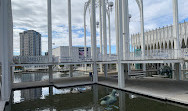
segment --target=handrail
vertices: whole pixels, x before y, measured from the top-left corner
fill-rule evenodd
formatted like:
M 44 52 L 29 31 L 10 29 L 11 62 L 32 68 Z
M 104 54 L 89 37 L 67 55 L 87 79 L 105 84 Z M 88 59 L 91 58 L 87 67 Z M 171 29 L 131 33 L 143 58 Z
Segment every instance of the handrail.
M 165 50 L 155 49 L 156 50 L 146 51 L 145 50 L 145 55 L 146 56 L 142 57 L 142 53 L 141 51 L 131 52 L 130 53 L 129 57 L 123 60 L 152 60 L 175 59 L 187 59 L 188 61 L 188 49 L 183 49 L 177 50 L 173 49 L 169 50 Z M 14 56 L 13 58 L 13 62 L 16 64 L 20 64 L 39 63 L 48 63 L 48 56 Z M 65 57 L 61 57 L 57 56 L 52 58 L 52 63 L 56 63 L 73 62 L 86 62 L 93 61 L 91 57 L 79 56 Z M 99 54 L 97 57 L 97 61 L 117 61 L 117 55 L 114 54 L 105 56 L 103 54 Z M 178 56 L 175 56 L 175 53 L 178 53 Z

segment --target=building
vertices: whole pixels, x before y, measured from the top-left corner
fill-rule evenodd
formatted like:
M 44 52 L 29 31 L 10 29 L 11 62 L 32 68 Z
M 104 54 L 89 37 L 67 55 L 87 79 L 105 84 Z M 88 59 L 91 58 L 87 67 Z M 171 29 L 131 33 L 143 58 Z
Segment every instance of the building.
M 60 62 L 70 59 L 69 54 L 69 46 L 62 46 L 55 48 L 52 50 L 52 54 L 54 57 L 58 57 L 59 58 L 59 62 Z M 80 60 L 85 59 L 84 48 L 85 47 L 72 47 L 72 52 L 73 54 L 71 59 L 75 61 L 76 61 Z M 86 57 L 87 59 L 91 58 L 91 48 L 89 47 L 87 47 L 87 57 Z M 97 56 L 99 53 L 99 48 L 97 48 Z
M 145 50 L 149 51 L 148 52 L 148 53 L 152 51 L 153 50 L 159 50 L 157 49 L 165 50 L 174 49 L 174 45 L 175 39 L 173 36 L 173 26 L 171 25 L 169 26 L 168 26 L 160 28 L 153 30 L 146 31 L 144 34 L 145 36 Z M 188 22 L 184 22 L 179 24 L 179 44 L 181 49 L 183 49 L 188 48 L 188 33 L 187 29 L 188 25 Z M 140 34 L 132 34 L 131 37 L 133 49 L 140 49 L 141 47 L 141 41 Z
M 151 55 L 151 57 L 153 57 L 157 54 L 156 53 L 160 54 L 161 53 L 166 53 L 172 55 L 174 55 L 173 51 L 177 49 L 173 48 L 175 47 L 176 38 L 173 37 L 174 34 L 173 29 L 173 25 L 169 25 L 171 26 L 161 27 L 163 28 L 158 28 L 154 30 L 150 30 L 145 32 L 144 34 L 145 38 L 145 54 L 147 57 Z M 179 45 L 181 52 L 185 52 L 186 53 L 181 53 L 182 55 L 185 54 L 187 55 L 188 47 L 188 22 L 184 22 L 179 24 Z M 141 37 L 139 33 L 137 34 L 135 34 L 131 35 L 131 44 L 133 49 L 135 53 L 138 52 L 139 49 L 141 49 Z M 161 64 L 152 64 L 147 64 L 147 67 L 156 67 L 157 69 L 159 68 Z M 186 62 L 182 62 L 184 63 L 181 63 L 182 68 L 188 68 L 188 63 Z M 172 67 L 172 68 L 174 67 L 174 63 L 170 63 L 166 64 L 162 64 L 163 65 L 168 65 Z M 186 56 L 183 56 L 181 57 L 185 59 Z
M 33 30 L 28 30 L 26 31 L 22 32 L 24 33 L 20 33 L 20 55 L 23 56 L 40 56 L 41 54 L 41 34 Z

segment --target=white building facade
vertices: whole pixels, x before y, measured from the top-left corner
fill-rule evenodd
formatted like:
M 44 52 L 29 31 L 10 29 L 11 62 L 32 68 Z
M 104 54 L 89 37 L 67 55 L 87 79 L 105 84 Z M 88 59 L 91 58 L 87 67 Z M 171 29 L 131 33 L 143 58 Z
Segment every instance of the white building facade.
M 164 50 L 174 49 L 174 45 L 173 30 L 173 26 L 171 25 L 172 26 L 168 26 L 160 28 L 153 30 L 146 31 L 144 34 L 145 36 L 145 50 L 151 52 L 153 50 L 159 49 Z M 179 34 L 180 42 L 179 40 L 180 48 L 183 49 L 188 48 L 188 22 L 184 22 L 184 23 L 179 24 Z M 140 49 L 141 47 L 141 40 L 139 32 L 138 34 L 135 34 L 131 35 L 131 42 L 133 49 Z
M 144 33 L 145 37 L 145 58 L 150 59 L 160 59 L 160 55 L 161 56 L 164 56 L 162 57 L 161 58 L 172 59 L 176 59 L 174 57 L 176 50 L 174 47 L 175 41 L 176 40 L 173 36 L 173 27 L 172 25 L 164 27 L 155 29 L 156 30 L 151 30 L 147 31 Z M 180 49 L 178 53 L 178 57 L 183 60 L 187 59 L 188 45 L 188 22 L 184 22 L 179 24 L 179 44 Z M 133 56 L 138 56 L 142 54 L 139 54 L 139 53 L 142 48 L 141 47 L 141 38 L 139 33 L 131 35 L 131 39 L 132 53 L 135 55 Z M 161 64 L 148 64 L 147 65 L 148 69 L 150 67 L 160 68 Z M 181 69 L 188 69 L 188 63 L 186 62 L 182 62 L 181 65 Z M 168 65 L 174 68 L 174 63 L 165 63 L 167 64 L 162 64 L 163 65 Z M 151 66 L 152 65 L 154 66 Z

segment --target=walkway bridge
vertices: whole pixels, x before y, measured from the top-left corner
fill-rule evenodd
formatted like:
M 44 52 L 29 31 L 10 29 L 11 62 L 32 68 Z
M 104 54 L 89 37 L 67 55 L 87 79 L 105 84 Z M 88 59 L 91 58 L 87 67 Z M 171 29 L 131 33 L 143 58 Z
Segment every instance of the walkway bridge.
M 146 56 L 142 57 L 142 53 L 141 51 L 131 52 L 130 51 L 130 55 L 128 59 L 124 59 L 121 61 L 133 61 L 134 64 L 137 61 L 146 61 L 144 62 L 156 61 L 160 60 L 161 61 L 172 60 L 176 60 L 187 61 L 188 59 L 188 49 L 175 50 L 173 49 L 171 50 L 153 50 L 149 52 L 147 51 L 145 51 L 145 55 Z M 48 60 L 48 56 L 14 56 L 13 59 L 13 64 L 49 64 Z M 69 63 L 73 63 L 73 64 L 77 63 L 84 64 L 91 63 L 93 62 L 92 58 L 83 58 L 75 59 L 74 55 L 73 57 L 61 57 L 63 58 L 57 57 L 53 57 L 52 62 L 50 63 L 54 64 Z M 118 59 L 117 55 L 114 55 L 116 54 L 109 56 L 111 55 L 104 56 L 101 54 L 100 53 L 97 57 L 97 62 L 105 62 L 109 63 L 114 62 L 116 63 Z

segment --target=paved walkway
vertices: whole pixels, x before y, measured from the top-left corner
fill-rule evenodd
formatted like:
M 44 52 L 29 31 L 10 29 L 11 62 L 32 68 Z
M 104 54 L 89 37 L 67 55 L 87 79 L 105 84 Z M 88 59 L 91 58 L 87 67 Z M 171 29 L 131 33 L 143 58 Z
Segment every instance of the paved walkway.
M 154 78 L 144 78 L 142 79 L 134 79 L 126 80 L 125 84 L 125 88 L 121 89 L 127 91 L 129 91 L 135 93 L 160 99 L 176 102 L 186 104 L 188 105 L 188 81 L 176 81 L 168 79 Z M 65 78 L 54 80 L 52 84 L 48 84 L 50 83 L 47 81 L 40 82 L 24 83 L 18 83 L 13 85 L 13 89 L 29 88 L 36 87 L 42 87 L 46 86 L 53 85 L 58 88 L 74 86 L 83 85 L 93 84 L 90 77 L 89 79 L 88 75 L 87 77 L 81 77 Z M 111 87 L 118 88 L 118 80 L 115 78 L 107 78 L 99 76 L 99 84 L 104 85 Z
M 70 87 L 74 86 L 83 85 L 93 84 L 93 82 L 92 82 L 90 77 L 77 77 L 73 78 L 65 78 L 57 80 L 54 80 L 54 86 L 58 88 L 66 87 Z
M 31 88 L 36 87 L 43 87 L 52 85 L 54 84 L 49 84 L 49 82 L 47 81 L 38 81 L 34 82 L 30 82 L 18 83 L 14 83 L 12 86 L 13 91 L 14 90 L 21 89 Z
M 156 98 L 166 100 L 180 103 L 188 105 L 188 81 L 178 81 L 166 79 L 156 78 L 146 78 L 142 79 L 138 79 L 126 80 L 125 84 L 125 88 L 123 88 L 123 90 L 132 92 Z M 118 88 L 118 83 L 117 79 L 100 77 L 99 80 L 99 84 L 108 86 L 116 88 Z
M 49 81 L 42 81 L 30 82 L 18 83 L 14 83 L 12 88 L 14 89 L 12 90 L 23 89 L 37 87 L 43 87 L 53 85 L 58 88 L 64 87 L 68 87 L 82 85 L 92 84 L 94 82 L 92 82 L 90 77 L 86 76 L 88 77 L 79 77 L 67 78 L 55 79 L 54 78 L 53 83 L 49 83 Z

